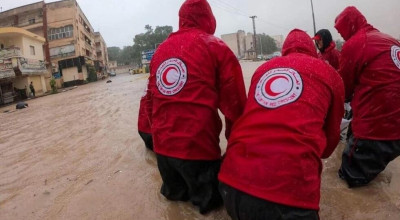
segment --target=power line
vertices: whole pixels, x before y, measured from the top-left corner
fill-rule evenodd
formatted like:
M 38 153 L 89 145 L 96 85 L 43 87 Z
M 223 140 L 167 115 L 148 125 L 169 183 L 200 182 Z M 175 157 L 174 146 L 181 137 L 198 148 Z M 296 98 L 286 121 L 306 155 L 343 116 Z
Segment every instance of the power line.
M 229 13 L 246 17 L 248 17 L 248 15 L 243 13 L 239 10 L 231 6 L 231 7 L 228 6 L 218 1 L 210 0 L 210 3 L 216 7 L 221 9 Z
M 250 17 L 249 13 L 245 12 L 244 11 L 233 6 L 228 3 L 225 2 L 220 0 L 209 0 L 210 3 L 212 3 L 212 5 L 221 9 L 229 13 L 242 16 L 245 17 Z M 261 18 L 259 18 L 259 20 L 267 24 L 276 28 L 279 28 L 286 31 L 290 29 L 272 23 L 265 20 Z

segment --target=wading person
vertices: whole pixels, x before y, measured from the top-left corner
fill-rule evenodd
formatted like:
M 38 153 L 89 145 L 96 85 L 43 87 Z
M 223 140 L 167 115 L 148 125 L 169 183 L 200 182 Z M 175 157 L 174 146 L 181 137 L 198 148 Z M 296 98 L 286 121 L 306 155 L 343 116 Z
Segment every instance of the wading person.
M 179 11 L 179 30 L 168 37 L 157 49 L 151 61 L 148 92 L 145 103 L 153 137 L 154 151 L 157 156 L 158 167 L 163 181 L 161 189 L 161 193 L 169 200 L 191 201 L 194 205 L 199 207 L 199 211 L 203 214 L 222 205 L 222 199 L 218 191 L 218 184 L 217 175 L 219 171 L 221 160 L 221 151 L 219 145 L 219 137 L 222 127 L 222 123 L 218 113 L 218 109 L 224 114 L 226 125 L 225 136 L 229 137 L 232 125 L 242 113 L 246 99 L 244 83 L 240 65 L 232 51 L 219 39 L 213 36 L 216 26 L 216 21 L 207 0 L 185 0 Z
M 151 129 L 149 118 L 148 116 L 145 102 L 149 99 L 147 97 L 148 83 L 147 81 L 144 93 L 144 94 L 141 98 L 140 106 L 138 116 L 138 132 L 145 144 L 145 147 L 150 150 L 153 151 L 153 142 L 152 138 Z
M 30 89 L 33 97 L 35 97 L 35 90 L 33 84 L 32 80 L 29 86 Z
M 314 41 L 315 39 L 315 42 L 319 51 L 319 57 L 326 61 L 327 62 L 333 67 L 337 70 L 339 69 L 339 65 L 340 53 L 336 48 L 336 45 L 332 38 L 330 31 L 326 29 L 322 29 L 317 32 L 313 38 Z
M 342 163 L 338 175 L 347 182 L 350 187 L 362 186 L 367 184 L 377 176 L 380 172 L 384 170 L 388 163 L 400 155 L 400 57 L 400 43 L 392 37 L 379 31 L 368 23 L 365 17 L 354 7 L 348 7 L 336 17 L 335 26 L 345 41 L 342 49 L 339 73 L 342 77 L 345 85 L 345 95 L 347 100 L 351 100 L 353 115 L 349 140 L 342 156 Z
M 242 115 L 235 124 L 228 142 L 227 152 L 224 158 L 219 175 L 220 189 L 228 214 L 235 220 L 265 219 L 274 220 L 307 220 L 318 219 L 318 215 L 320 195 L 320 182 L 322 167 L 321 158 L 329 157 L 338 144 L 340 133 L 339 127 L 344 111 L 343 107 L 344 95 L 343 82 L 339 75 L 330 65 L 319 59 L 311 38 L 303 31 L 296 29 L 290 32 L 282 48 L 282 57 L 276 58 L 260 66 L 253 75 L 245 109 Z

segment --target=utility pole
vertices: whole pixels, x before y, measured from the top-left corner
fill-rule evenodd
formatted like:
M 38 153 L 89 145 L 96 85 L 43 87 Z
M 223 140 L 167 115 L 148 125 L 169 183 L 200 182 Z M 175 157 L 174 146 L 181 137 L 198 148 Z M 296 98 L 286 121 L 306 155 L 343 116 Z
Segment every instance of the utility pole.
M 259 44 L 260 44 L 260 48 L 261 50 L 260 51 L 261 55 L 261 59 L 263 59 L 263 53 L 262 42 L 261 35 L 259 35 L 260 39 Z
M 253 34 L 254 32 L 253 39 L 253 45 L 254 43 L 253 47 L 255 51 L 256 55 L 257 58 L 257 54 L 256 47 L 257 49 L 256 44 L 257 46 L 256 37 L 256 31 L 255 22 L 255 18 L 257 18 L 257 16 L 250 16 L 251 20 L 252 18 L 253 26 Z
M 316 30 L 315 19 L 313 6 L 313 2 L 314 1 L 310 0 L 311 4 L 312 14 L 313 21 L 314 35 L 316 34 Z

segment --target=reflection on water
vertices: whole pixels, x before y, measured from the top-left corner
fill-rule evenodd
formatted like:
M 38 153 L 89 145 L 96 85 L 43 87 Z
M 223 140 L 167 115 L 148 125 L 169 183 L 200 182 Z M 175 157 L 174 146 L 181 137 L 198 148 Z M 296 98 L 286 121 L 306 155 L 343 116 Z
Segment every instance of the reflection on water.
M 195 207 L 189 203 L 168 201 L 159 193 L 161 182 L 154 153 L 147 151 L 137 132 L 137 118 L 139 103 L 148 75 L 144 74 L 136 75 L 123 74 L 112 78 L 112 83 L 101 81 L 81 86 L 69 91 L 27 101 L 29 108 L 15 111 L 13 106 L 0 108 L 0 219 L 139 219 L 192 220 L 197 219 L 222 220 L 229 219 L 224 209 L 217 210 L 205 216 L 200 215 Z M 375 219 L 396 220 L 400 219 L 400 159 L 390 163 L 388 167 L 370 186 L 358 189 L 349 189 L 337 176 L 343 146 L 342 144 L 332 157 L 324 161 L 325 168 L 323 172 L 321 200 L 321 219 L 335 220 L 340 219 Z M 243 66 L 247 89 L 254 70 L 262 63 L 244 62 Z M 221 134 L 222 149 L 225 149 L 226 141 Z

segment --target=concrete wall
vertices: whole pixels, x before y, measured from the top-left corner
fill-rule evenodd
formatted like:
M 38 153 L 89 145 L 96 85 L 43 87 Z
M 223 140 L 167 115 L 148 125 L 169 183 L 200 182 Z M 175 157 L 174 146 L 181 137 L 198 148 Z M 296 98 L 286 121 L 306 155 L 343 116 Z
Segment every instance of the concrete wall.
M 0 43 L 4 45 L 5 48 L 8 48 L 12 46 L 19 47 L 21 49 L 21 53 L 23 53 L 23 45 L 22 36 L 17 36 L 19 37 L 3 37 L 0 39 Z
M 16 79 L 15 77 L 14 83 L 14 87 L 18 88 L 19 89 L 24 89 L 26 85 L 26 87 L 28 92 L 29 88 L 28 78 L 26 77 L 17 77 Z
M 68 81 L 78 80 L 80 79 L 79 76 L 77 67 L 72 67 L 70 68 L 62 69 L 63 79 L 64 82 L 70 82 Z
M 88 73 L 86 65 L 82 66 L 82 72 L 80 73 L 78 73 L 78 69 L 77 67 L 73 67 L 64 69 L 62 69 L 63 79 L 64 82 L 68 82 L 76 80 L 86 80 L 88 77 Z
M 43 45 L 43 43 L 32 39 L 27 37 L 23 37 L 22 39 L 23 43 L 23 55 L 25 58 L 39 60 L 44 60 Z M 35 49 L 35 55 L 31 55 L 30 50 L 30 46 L 33 46 Z
M 32 81 L 35 89 L 35 95 L 38 96 L 39 96 L 47 92 L 47 88 L 46 88 L 44 76 L 31 76 L 27 77 L 18 77 L 14 79 L 14 87 L 19 88 L 17 89 L 22 89 L 26 88 L 27 94 L 29 97 L 31 92 L 29 86 Z
M 222 40 L 226 43 L 228 47 L 232 50 L 236 57 L 239 57 L 240 55 L 238 42 L 237 33 L 231 33 L 233 34 L 229 34 L 221 35 Z

